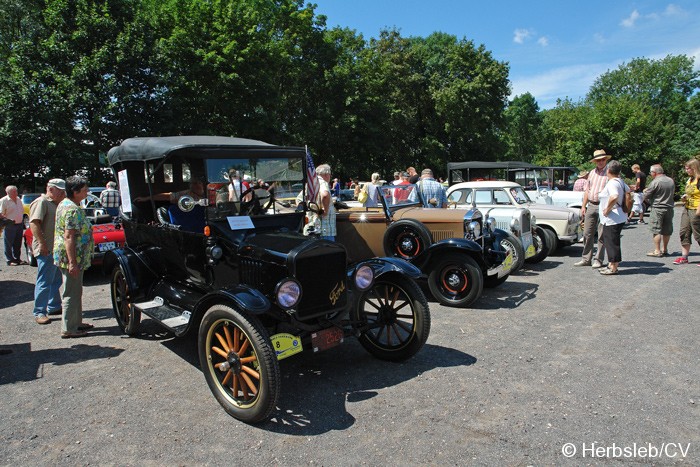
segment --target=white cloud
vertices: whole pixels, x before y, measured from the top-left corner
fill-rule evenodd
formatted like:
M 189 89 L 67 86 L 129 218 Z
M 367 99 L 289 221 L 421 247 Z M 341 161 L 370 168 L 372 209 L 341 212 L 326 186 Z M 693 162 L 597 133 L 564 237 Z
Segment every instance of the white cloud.
M 556 68 L 533 76 L 523 77 L 512 77 L 512 92 L 510 98 L 529 92 L 534 96 L 541 108 L 545 109 L 555 107 L 557 99 L 570 98 L 575 101 L 581 98 L 585 97 L 594 81 L 602 74 L 617 67 L 618 63 L 611 64 L 595 63 Z
M 620 24 L 621 26 L 629 28 L 634 26 L 636 22 L 639 18 L 640 16 L 639 12 L 635 9 L 636 10 L 633 10 L 629 17 L 622 20 Z
M 538 39 L 537 43 L 543 47 L 545 47 L 549 45 L 549 40 L 547 37 L 543 36 Z
M 684 12 L 682 8 L 677 5 L 673 4 L 669 4 L 666 8 L 663 13 L 664 16 L 676 16 L 684 14 Z
M 513 40 L 515 43 L 522 44 L 532 35 L 531 31 L 527 29 L 517 29 L 514 31 L 514 35 Z

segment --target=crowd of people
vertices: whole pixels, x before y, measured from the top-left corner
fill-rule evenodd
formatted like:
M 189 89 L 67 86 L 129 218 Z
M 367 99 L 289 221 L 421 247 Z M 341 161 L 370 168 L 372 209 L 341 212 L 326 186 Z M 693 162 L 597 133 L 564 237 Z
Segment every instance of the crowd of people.
M 37 275 L 34 290 L 33 318 L 38 325 L 51 324 L 50 315 L 61 315 L 61 338 L 84 337 L 94 325 L 83 322 L 82 296 L 84 272 L 91 266 L 94 247 L 92 226 L 80 204 L 89 194 L 88 180 L 77 175 L 64 179 L 55 178 L 48 181 L 45 192 L 32 201 L 29 208 L 29 228 L 32 234 L 31 250 L 37 264 Z M 5 190 L 7 195 L 0 200 L 0 219 L 5 221 L 4 241 L 6 264 L 10 266 L 27 265 L 26 261 L 20 258 L 24 226 L 24 208 L 15 185 L 8 185 Z M 118 207 L 121 200 L 109 191 L 118 193 L 115 183 L 110 181 L 102 195 L 105 209 Z
M 627 185 L 621 178 L 621 164 L 600 148 L 595 151 L 591 162 L 595 163 L 595 168 L 589 172 L 581 172 L 574 186 L 574 191 L 583 191 L 581 214 L 584 224 L 582 257 L 574 266 L 590 266 L 603 275 L 616 275 L 621 261 L 621 233 L 624 226 L 636 218 L 638 224 L 647 224 L 644 220 L 645 206 L 649 206 L 650 212 L 648 222 L 654 248 L 646 255 L 659 258 L 669 256 L 668 246 L 673 230 L 675 182 L 665 174 L 661 164 L 651 165 L 649 172 L 652 181 L 646 186 L 647 176 L 636 163 L 631 167 L 635 177 L 635 185 Z M 676 265 L 687 264 L 692 238 L 700 245 L 700 162 L 696 156 L 685 164 L 685 169 L 689 177 L 682 197 L 683 207 L 680 227 L 681 255 L 672 262 Z M 627 192 L 632 192 L 633 203 L 629 212 L 622 208 Z M 606 253 L 608 260 L 607 266 L 603 264 Z

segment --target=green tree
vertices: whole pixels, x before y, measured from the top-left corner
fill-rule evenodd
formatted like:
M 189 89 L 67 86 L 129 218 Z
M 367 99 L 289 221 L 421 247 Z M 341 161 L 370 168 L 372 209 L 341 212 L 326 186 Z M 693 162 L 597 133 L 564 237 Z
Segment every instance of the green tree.
M 509 104 L 505 111 L 505 115 L 506 127 L 503 135 L 507 149 L 504 160 L 515 160 L 527 162 L 532 162 L 533 158 L 536 154 L 540 144 L 541 136 L 542 115 L 539 111 L 538 105 L 534 97 L 529 92 L 515 97 Z

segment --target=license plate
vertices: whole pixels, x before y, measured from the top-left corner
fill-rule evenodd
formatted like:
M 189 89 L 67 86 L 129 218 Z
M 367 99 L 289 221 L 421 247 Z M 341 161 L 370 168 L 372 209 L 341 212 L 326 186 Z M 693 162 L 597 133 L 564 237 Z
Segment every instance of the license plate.
M 525 252 L 525 258 L 528 258 L 534 256 L 536 252 L 533 243 L 532 232 L 524 232 L 521 237 L 521 241 L 523 248 Z
M 343 342 L 344 338 L 343 330 L 336 327 L 332 327 L 311 334 L 313 351 L 316 352 L 322 351 L 336 346 Z
M 103 252 L 115 249 L 116 247 L 116 243 L 114 242 L 106 242 L 98 245 L 99 252 Z

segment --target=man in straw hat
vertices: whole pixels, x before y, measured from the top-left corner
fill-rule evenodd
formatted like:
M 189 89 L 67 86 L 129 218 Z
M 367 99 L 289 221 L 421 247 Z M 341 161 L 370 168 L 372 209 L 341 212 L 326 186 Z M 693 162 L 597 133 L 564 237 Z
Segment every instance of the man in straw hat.
M 603 247 L 602 236 L 602 228 L 599 217 L 599 194 L 603 189 L 608 181 L 607 172 L 607 162 L 612 156 L 608 155 L 604 149 L 599 149 L 594 151 L 593 157 L 591 161 L 597 165 L 588 175 L 588 182 L 584 192 L 581 210 L 581 216 L 584 220 L 583 246 L 582 259 L 573 265 L 578 266 L 590 266 L 594 268 L 601 268 L 605 251 Z M 596 231 L 598 235 L 597 250 L 594 258 L 593 256 L 594 239 Z
M 580 192 L 586 191 L 587 179 L 589 172 L 585 170 L 579 173 L 575 182 L 573 186 L 573 191 Z

